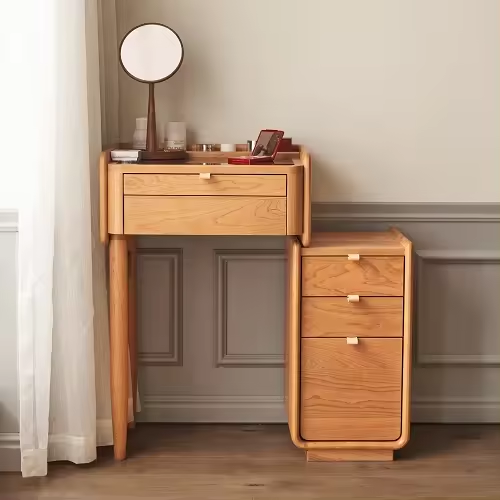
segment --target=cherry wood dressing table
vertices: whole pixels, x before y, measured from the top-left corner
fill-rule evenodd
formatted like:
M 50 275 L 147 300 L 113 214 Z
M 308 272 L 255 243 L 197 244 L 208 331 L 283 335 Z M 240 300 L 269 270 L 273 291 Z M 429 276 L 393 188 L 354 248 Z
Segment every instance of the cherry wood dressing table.
M 189 152 L 187 163 L 151 164 L 144 163 L 128 164 L 111 162 L 110 151 L 102 152 L 100 160 L 100 241 L 109 244 L 109 271 L 111 396 L 115 459 L 121 460 L 126 457 L 128 419 L 129 377 L 131 373 L 134 402 L 137 389 L 137 353 L 135 296 L 136 272 L 134 237 L 140 235 L 231 235 L 235 236 L 268 235 L 296 237 L 305 248 L 311 240 L 311 158 L 303 147 L 294 152 L 278 154 L 274 165 L 227 165 L 227 157 L 235 153 L 209 152 Z
M 188 164 L 110 164 L 108 151 L 102 154 L 100 163 L 101 205 L 101 240 L 109 243 L 111 390 L 115 458 L 120 460 L 126 457 L 129 387 L 129 375 L 134 405 L 137 392 L 136 285 L 136 261 L 134 237 L 140 235 L 284 235 L 287 240 L 287 290 L 285 378 L 285 395 L 291 440 L 312 461 L 365 460 L 384 461 L 393 459 L 393 451 L 405 445 L 409 438 L 410 419 L 411 332 L 413 275 L 411 242 L 396 230 L 368 233 L 311 233 L 311 162 L 307 151 L 302 150 L 292 153 L 281 153 L 276 160 L 282 164 L 248 166 L 220 164 L 228 158 L 222 153 L 190 153 Z

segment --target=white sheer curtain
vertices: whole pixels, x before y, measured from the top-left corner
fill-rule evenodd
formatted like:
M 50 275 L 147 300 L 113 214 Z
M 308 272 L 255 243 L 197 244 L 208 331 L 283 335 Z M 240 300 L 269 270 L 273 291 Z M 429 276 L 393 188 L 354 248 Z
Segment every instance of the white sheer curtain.
M 48 460 L 69 460 L 80 464 L 96 459 L 96 445 L 112 443 L 109 396 L 109 366 L 104 251 L 97 239 L 97 164 L 100 147 L 99 60 L 97 45 L 98 0 L 15 0 L 2 7 L 2 70 L 3 75 L 2 136 L 5 148 L 4 162 L 18 174 L 19 242 L 19 280 L 18 325 L 20 420 L 20 436 L 23 476 L 46 475 Z

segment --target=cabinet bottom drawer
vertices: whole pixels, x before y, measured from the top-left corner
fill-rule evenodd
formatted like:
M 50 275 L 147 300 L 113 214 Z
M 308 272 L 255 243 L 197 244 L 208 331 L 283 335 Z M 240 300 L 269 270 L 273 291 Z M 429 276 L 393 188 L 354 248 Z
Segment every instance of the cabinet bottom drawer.
M 195 234 L 200 235 L 286 235 L 286 198 L 272 197 L 267 198 L 247 197 L 212 196 L 124 196 L 124 228 L 125 234 L 162 234 L 185 235 Z
M 397 440 L 401 433 L 402 361 L 402 339 L 361 338 L 356 346 L 347 343 L 345 338 L 308 338 L 301 341 L 301 435 L 304 440 L 331 441 L 364 441 Z

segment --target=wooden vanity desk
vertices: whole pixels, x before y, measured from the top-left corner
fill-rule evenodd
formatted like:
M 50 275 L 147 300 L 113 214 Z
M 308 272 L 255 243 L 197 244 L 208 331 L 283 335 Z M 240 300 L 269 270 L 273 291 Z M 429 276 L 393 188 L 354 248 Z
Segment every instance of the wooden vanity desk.
M 274 165 L 227 165 L 227 157 L 245 153 L 189 152 L 187 163 L 151 164 L 127 164 L 111 162 L 109 151 L 102 152 L 100 162 L 100 234 L 102 242 L 109 243 L 110 345 L 112 413 L 115 459 L 126 458 L 129 388 L 129 372 L 132 376 L 132 394 L 135 398 L 137 383 L 137 353 L 135 292 L 136 270 L 134 237 L 140 235 L 222 235 L 245 236 L 257 235 L 297 237 L 303 246 L 308 246 L 311 235 L 311 165 L 309 155 L 305 149 L 299 147 L 296 152 L 278 153 Z
M 115 459 L 125 459 L 126 453 L 130 373 L 134 406 L 137 384 L 136 300 L 135 296 L 136 266 L 134 237 L 138 235 L 184 235 L 285 236 L 287 240 L 287 298 L 285 390 L 290 435 L 295 445 L 304 450 L 309 461 L 393 460 L 393 451 L 405 445 L 409 438 L 410 412 L 412 257 L 412 243 L 396 230 L 374 233 L 311 233 L 311 163 L 307 151 L 278 154 L 278 164 L 252 166 L 217 164 L 228 159 L 223 153 L 190 153 L 187 164 L 121 164 L 109 162 L 109 152 L 102 153 L 100 162 L 101 240 L 109 243 L 111 395 Z

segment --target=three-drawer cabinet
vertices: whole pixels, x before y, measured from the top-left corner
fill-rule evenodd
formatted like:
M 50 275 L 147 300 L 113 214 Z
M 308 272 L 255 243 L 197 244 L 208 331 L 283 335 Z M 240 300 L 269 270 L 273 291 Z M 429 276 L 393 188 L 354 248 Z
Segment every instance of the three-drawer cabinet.
M 287 401 L 290 431 L 295 444 L 306 450 L 308 460 L 391 460 L 395 449 L 401 448 L 409 438 L 411 332 L 410 328 L 412 275 L 411 244 L 401 233 L 394 230 L 381 233 L 313 233 L 310 247 L 303 248 L 298 240 L 290 239 L 288 245 L 287 350 Z

